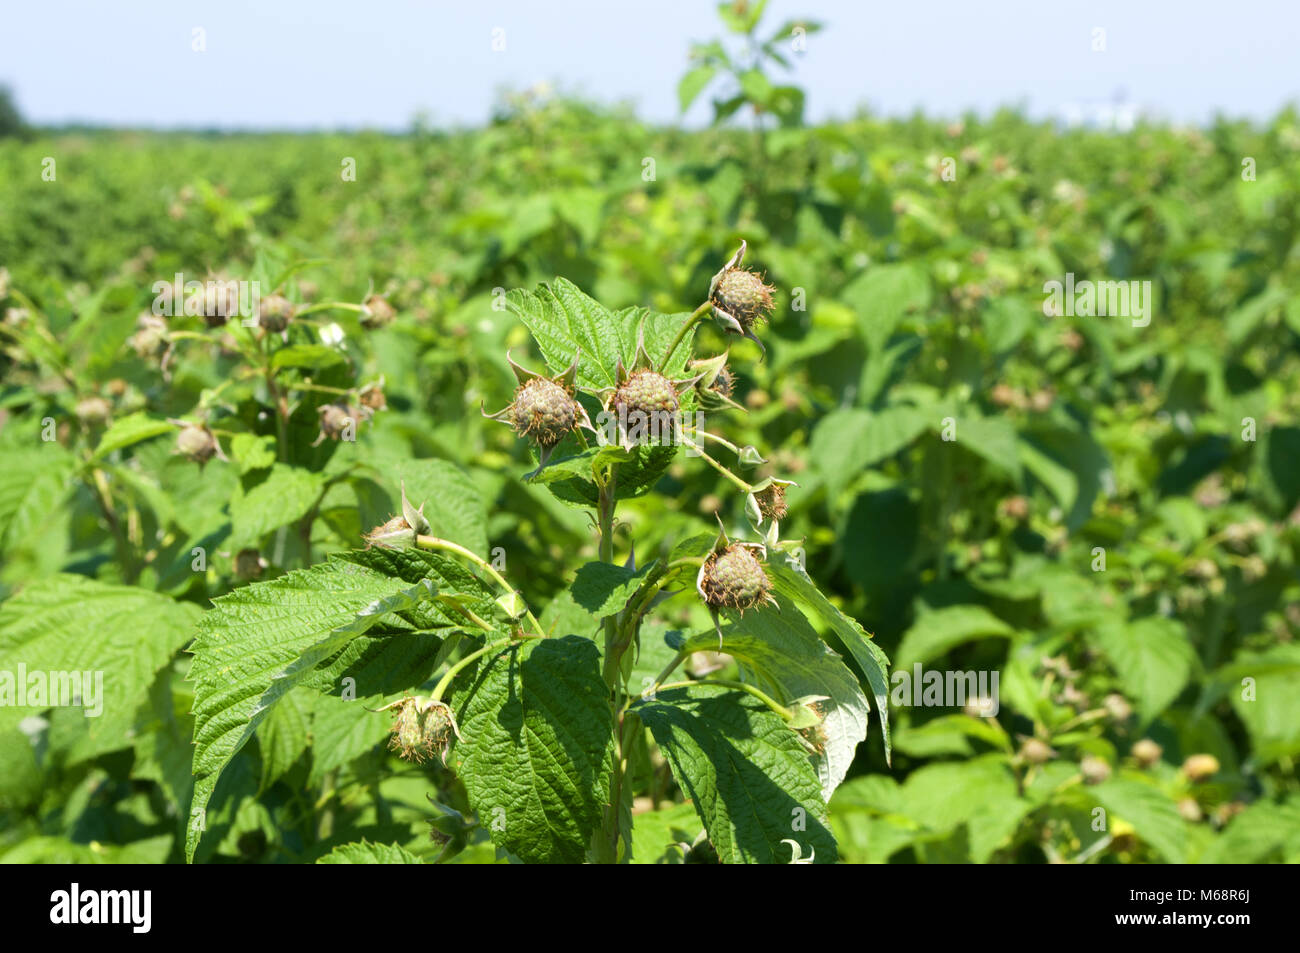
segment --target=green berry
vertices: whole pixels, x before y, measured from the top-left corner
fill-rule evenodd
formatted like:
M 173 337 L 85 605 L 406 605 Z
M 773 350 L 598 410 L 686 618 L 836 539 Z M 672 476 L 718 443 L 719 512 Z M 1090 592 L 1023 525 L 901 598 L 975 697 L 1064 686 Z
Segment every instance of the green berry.
M 700 587 L 707 605 L 713 608 L 734 608 L 742 611 L 769 601 L 770 582 L 759 560 L 754 554 L 751 547 L 737 543 L 713 554 L 706 560 L 700 580 Z
M 282 333 L 286 328 L 293 315 L 294 308 L 291 302 L 279 294 L 271 294 L 259 302 L 257 324 L 269 333 Z
M 578 408 L 575 400 L 561 385 L 544 378 L 533 378 L 520 385 L 516 391 L 515 400 L 510 409 L 510 419 L 518 433 L 534 440 L 543 448 L 553 447 L 577 426 L 578 418 Z
M 673 382 L 653 370 L 641 370 L 635 372 L 615 391 L 610 400 L 609 409 L 617 415 L 620 425 L 628 430 L 643 430 L 649 434 L 658 434 L 661 438 L 671 435 L 680 405 L 679 397 Z
M 758 319 L 772 310 L 772 288 L 764 283 L 758 275 L 747 270 L 733 269 L 722 276 L 714 292 L 713 304 L 737 320 L 747 332 Z

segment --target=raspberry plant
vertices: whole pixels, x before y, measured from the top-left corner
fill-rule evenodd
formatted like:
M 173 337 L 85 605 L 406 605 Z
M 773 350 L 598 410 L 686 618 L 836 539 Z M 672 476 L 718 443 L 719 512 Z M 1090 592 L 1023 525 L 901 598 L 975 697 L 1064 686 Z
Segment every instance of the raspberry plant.
M 694 313 L 665 315 L 638 308 L 612 312 L 565 280 L 508 296 L 509 307 L 528 326 L 551 378 L 509 361 L 519 383 L 511 404 L 493 415 L 531 445 L 538 466 L 524 477 L 567 504 L 590 510 L 598 559 L 573 567 L 571 586 L 538 616 L 474 540 L 443 538 L 403 489 L 401 512 L 365 535 L 365 547 L 219 597 L 199 625 L 190 677 L 195 687 L 194 818 L 201 818 L 223 770 L 292 692 L 313 690 L 343 706 L 386 695 L 362 717 L 391 720 L 390 748 L 412 763 L 445 765 L 463 783 L 469 804 L 499 850 L 523 862 L 625 862 L 637 851 L 632 804 L 662 758 L 698 816 L 699 834 L 683 840 L 683 852 L 730 862 L 830 862 L 837 856 L 825 806 L 867 733 L 869 696 L 836 648 L 846 652 L 864 675 L 880 715 L 882 743 L 890 752 L 885 704 L 887 659 L 860 627 L 821 593 L 802 566 L 800 542 L 780 536 L 788 481 L 741 475 L 763 461 L 753 447 L 740 448 L 712 429 L 714 416 L 730 415 L 728 354 L 693 357 L 695 329 L 711 311 L 723 331 L 749 337 L 772 304 L 771 289 L 743 266 L 743 242 Z M 640 554 L 619 521 L 619 510 L 657 487 L 669 467 L 683 452 L 717 470 L 744 500 L 749 525 L 687 537 L 665 551 Z M 740 672 L 735 680 L 686 673 L 697 653 L 718 651 L 734 657 Z M 704 624 L 695 630 L 668 625 L 675 600 L 696 600 Z M 457 486 L 436 489 L 436 510 L 455 508 Z M 197 459 L 210 447 L 190 428 L 181 434 Z M 190 824 L 185 853 L 192 859 L 204 825 Z M 709 452 L 714 444 L 737 458 L 731 467 Z M 327 405 L 322 408 L 322 435 L 332 430 Z

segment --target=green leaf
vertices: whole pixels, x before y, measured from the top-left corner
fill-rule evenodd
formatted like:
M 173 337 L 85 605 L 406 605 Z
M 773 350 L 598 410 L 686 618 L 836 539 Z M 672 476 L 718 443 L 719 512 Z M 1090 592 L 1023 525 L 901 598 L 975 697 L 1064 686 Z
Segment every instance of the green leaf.
M 89 755 L 130 747 L 136 712 L 145 703 L 157 673 L 168 664 L 191 635 L 198 608 L 140 588 L 108 585 L 79 576 L 58 575 L 32 582 L 0 605 L 0 673 L 11 674 L 14 680 L 6 689 L 15 689 L 20 664 L 28 674 L 40 672 L 52 688 L 59 673 L 89 673 L 93 689 L 84 692 L 88 746 L 78 754 Z M 0 732 L 16 727 L 25 717 L 43 712 L 50 704 L 33 704 L 19 705 L 13 697 L 0 706 Z
M 152 418 L 143 412 L 137 412 L 114 422 L 103 435 L 93 455 L 92 460 L 100 460 L 112 452 L 159 435 L 175 431 L 177 427 L 165 420 Z
M 618 362 L 628 351 L 627 339 L 631 334 L 631 346 L 635 348 L 635 330 L 618 322 L 613 314 L 566 279 L 558 278 L 550 285 L 543 284 L 534 292 L 515 290 L 506 294 L 507 305 L 527 326 L 535 339 L 552 374 L 561 374 L 570 366 L 575 356 L 581 352 L 577 378 L 580 387 L 593 391 L 617 386 L 616 370 Z
M 318 859 L 316 864 L 423 864 L 422 860 L 397 844 L 377 844 L 362 840 L 361 842 L 342 845 L 335 848 L 328 854 Z
M 524 475 L 525 482 L 547 484 L 562 480 L 566 480 L 576 476 L 589 481 L 595 467 L 603 467 L 612 463 L 624 463 L 634 459 L 635 451 L 611 444 L 603 447 L 589 447 L 575 454 L 562 457 L 552 457 L 545 466 L 541 466 Z
M 276 462 L 276 450 L 274 438 L 267 436 L 260 436 L 248 433 L 241 433 L 234 436 L 231 442 L 231 455 L 237 465 L 241 475 L 254 470 L 270 467 Z
M 755 105 L 766 107 L 771 96 L 773 87 L 767 76 L 758 69 L 750 69 L 743 72 L 739 77 L 741 88 L 748 100 Z
M 479 820 L 496 844 L 527 863 L 582 863 L 595 833 L 600 829 L 609 795 L 613 723 L 608 691 L 601 677 L 599 653 L 591 640 L 569 636 L 512 645 L 461 673 L 454 682 L 451 702 L 456 713 L 462 739 L 454 745 L 454 762 Z
M 186 845 L 187 860 L 192 858 L 201 836 L 203 813 L 224 767 L 253 734 L 270 708 L 317 666 L 387 616 L 401 610 L 409 611 L 438 594 L 436 586 L 426 579 L 414 584 L 349 561 L 334 560 L 305 570 L 297 570 L 272 581 L 252 584 L 214 600 L 213 608 L 200 620 L 189 677 L 194 686 L 195 745 L 193 771 L 196 778 Z
M 718 71 L 714 65 L 703 65 L 694 68 L 687 72 L 680 81 L 678 87 L 679 105 L 681 112 L 686 112 L 692 103 L 712 80 Z
M 483 558 L 489 555 L 486 508 L 478 487 L 467 473 L 454 463 L 440 459 L 400 459 L 384 458 L 374 464 L 382 473 L 381 483 L 388 489 L 395 513 L 400 513 L 400 487 L 404 481 L 408 499 L 417 507 L 423 505 L 434 535 L 456 542 Z
M 1147 617 L 1130 622 L 1109 622 L 1098 625 L 1088 634 L 1089 641 L 1107 655 L 1127 695 L 1135 701 L 1143 722 L 1147 722 L 1162 712 L 1179 695 L 1190 676 L 1195 656 L 1185 627 L 1174 619 L 1159 617 Z
M 858 313 L 861 330 L 872 351 L 880 351 L 906 315 L 923 311 L 931 303 L 931 288 L 929 279 L 924 270 L 916 266 L 905 264 L 885 264 L 872 267 L 851 281 L 841 292 L 841 298 Z
M 737 659 L 746 680 L 774 695 L 784 705 L 809 695 L 826 696 L 821 730 L 814 732 L 819 750 L 813 757 L 824 798 L 828 799 L 847 774 L 858 744 L 867 737 L 869 705 L 855 675 L 823 641 L 798 609 L 786 603 L 777 607 L 765 606 L 736 617 L 728 612 L 729 622 L 723 629 L 723 652 Z M 709 632 L 690 637 L 683 647 L 689 651 L 718 651 L 716 634 Z
M 1201 863 L 1213 864 L 1234 863 L 1264 863 L 1272 861 L 1290 864 L 1300 863 L 1300 795 L 1293 794 L 1280 803 L 1261 801 L 1252 804 L 1231 820 L 1221 835 L 1215 839 L 1199 859 Z
M 570 589 L 577 604 L 600 618 L 619 612 L 624 608 L 628 600 L 653 568 L 653 562 L 636 571 L 620 565 L 600 562 L 590 562 L 580 568 Z
M 6 446 L 4 467 L 0 467 L 0 551 L 8 555 L 22 549 L 34 548 L 41 530 L 69 493 L 76 468 L 75 458 L 59 444 L 51 442 L 29 447 Z
M 1109 829 L 1117 818 L 1132 824 L 1136 831 L 1136 836 L 1159 852 L 1170 863 L 1184 863 L 1188 834 L 1187 825 L 1179 814 L 1176 804 L 1159 789 L 1146 782 L 1121 778 L 1115 778 L 1086 789 L 1111 816 L 1107 821 Z
M 235 550 L 255 546 L 270 531 L 299 520 L 311 510 L 320 496 L 324 483 L 322 475 L 285 464 L 275 464 L 266 479 L 245 492 L 238 493 L 229 503 L 232 526 L 231 545 Z
M 825 864 L 835 861 L 836 845 L 827 825 L 827 816 L 819 780 L 798 737 L 775 712 L 746 694 L 703 683 L 689 688 L 662 692 L 652 701 L 639 701 L 633 709 L 649 729 L 670 765 L 679 784 L 692 800 L 722 863 L 790 863 L 796 845 L 801 857 Z
M 307 749 L 311 732 L 311 712 L 310 705 L 313 695 L 301 687 L 290 692 L 271 709 L 258 731 L 258 738 L 262 769 L 259 793 L 263 792 L 289 771 Z
M 1215 681 L 1225 686 L 1228 698 L 1250 735 L 1256 758 L 1265 764 L 1300 754 L 1300 692 L 1295 691 L 1300 682 L 1300 645 L 1285 644 L 1274 646 L 1262 652 L 1239 652 L 1231 664 L 1215 672 Z
M 1021 461 L 1021 447 L 1014 426 L 1007 420 L 990 417 L 963 417 L 956 421 L 955 439 L 952 443 L 968 450 L 983 458 L 1019 484 L 1022 478 Z M 942 421 L 932 421 L 936 432 L 942 433 Z M 949 446 L 945 442 L 940 446 Z
M 868 681 L 881 723 L 883 744 L 887 763 L 891 756 L 888 714 L 888 672 L 889 660 L 882 649 L 869 637 L 858 623 L 843 613 L 829 601 L 794 558 L 780 550 L 769 551 L 767 566 L 776 594 L 796 601 L 815 614 L 834 631 L 845 648 L 859 665 Z
M 298 368 L 317 370 L 344 363 L 346 359 L 340 351 L 323 345 L 291 345 L 277 350 L 272 358 L 271 365 L 273 369 Z
M 1015 633 L 1012 628 L 983 607 L 975 605 L 959 605 L 922 612 L 904 635 L 896 653 L 896 666 L 901 669 L 908 669 L 915 664 L 928 662 L 942 655 L 954 647 L 969 641 L 991 637 L 1010 637 Z
M 865 469 L 892 456 L 913 442 L 929 425 L 931 415 L 910 406 L 894 406 L 878 412 L 855 409 L 836 410 L 825 416 L 815 429 L 809 453 L 809 457 L 815 469 L 824 476 L 832 493 L 840 492 Z

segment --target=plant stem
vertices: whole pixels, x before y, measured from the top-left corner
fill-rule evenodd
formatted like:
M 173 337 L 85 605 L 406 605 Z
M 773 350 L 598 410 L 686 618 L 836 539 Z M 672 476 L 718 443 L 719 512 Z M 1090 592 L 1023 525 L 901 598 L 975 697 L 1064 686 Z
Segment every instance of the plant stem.
M 753 491 L 753 487 L 748 483 L 733 473 L 726 467 L 707 453 L 698 444 L 683 437 L 682 442 L 694 451 L 730 482 L 743 492 L 747 494 Z
M 428 550 L 442 550 L 454 553 L 472 562 L 491 577 L 499 586 L 509 593 L 516 592 L 499 572 L 488 562 L 471 551 L 451 541 L 428 535 L 420 535 L 415 538 L 417 547 Z M 529 609 L 525 608 L 525 615 L 538 637 L 545 637 L 541 626 Z
M 656 691 L 668 690 L 696 685 L 715 685 L 745 692 L 758 699 L 786 721 L 790 721 L 794 714 L 786 706 L 782 705 L 754 686 L 743 682 L 719 679 L 708 679 L 703 681 L 691 680 L 686 680 L 656 686 Z
M 669 363 L 678 347 L 691 329 L 695 326 L 711 306 L 711 301 L 706 301 L 697 308 L 679 330 L 670 345 L 663 361 L 662 369 L 666 370 Z
M 443 694 L 459 672 L 476 660 L 489 652 L 505 645 L 514 640 L 506 638 L 491 642 L 472 652 L 451 666 L 434 688 L 431 696 L 434 701 L 441 701 Z
M 610 615 L 605 620 L 604 656 L 603 677 L 609 689 L 614 738 L 608 803 L 594 859 L 602 863 L 617 863 L 625 764 L 623 731 L 624 721 L 622 706 L 623 693 L 620 674 L 619 629 L 617 615 Z M 613 522 L 616 505 L 615 492 L 617 469 L 612 467 L 609 480 L 601 484 L 597 510 L 599 533 L 598 551 L 600 560 L 607 563 L 613 563 Z

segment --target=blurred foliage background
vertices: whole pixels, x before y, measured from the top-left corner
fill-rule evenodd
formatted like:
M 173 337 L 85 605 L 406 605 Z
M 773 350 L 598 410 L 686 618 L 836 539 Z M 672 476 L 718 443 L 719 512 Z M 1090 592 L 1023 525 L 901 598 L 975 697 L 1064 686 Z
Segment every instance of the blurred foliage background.
M 667 313 L 693 310 L 741 239 L 779 293 L 765 352 L 704 326 L 699 354 L 731 347 L 742 413 L 712 419 L 734 444 L 755 444 L 770 461 L 754 472 L 796 480 L 782 536 L 805 539 L 808 572 L 875 636 L 897 667 L 1000 672 L 1000 709 L 993 719 L 957 708 L 896 706 L 893 767 L 870 736 L 830 807 L 844 861 L 1300 861 L 1300 569 L 1300 119 L 1290 110 L 1264 126 L 1222 121 L 1201 129 L 1141 125 L 1129 134 L 1059 129 L 1009 112 L 952 122 L 862 117 L 830 125 L 687 131 L 647 127 L 629 113 L 532 92 L 508 96 L 485 128 L 453 134 L 417 127 L 406 135 L 221 135 L 71 132 L 0 141 L 0 308 L 5 316 L 0 396 L 0 594 L 12 599 L 55 572 L 137 587 L 198 608 L 254 574 L 266 578 L 350 547 L 395 510 L 393 470 L 404 460 L 448 460 L 482 500 L 473 522 L 534 606 L 546 607 L 595 540 L 585 516 L 518 478 L 533 466 L 521 441 L 479 414 L 509 402 L 514 382 L 504 355 L 541 366 L 518 319 L 498 306 L 502 291 L 564 276 L 612 309 L 636 304 Z M 102 435 L 124 417 L 179 418 L 203 409 L 213 427 L 259 432 L 256 383 L 220 390 L 244 358 L 220 338 L 178 342 L 167 369 L 137 335 L 158 281 L 263 277 L 301 307 L 385 296 L 396 317 L 370 328 L 350 309 L 324 307 L 294 321 L 291 340 L 317 344 L 337 324 L 351 382 L 382 380 L 388 403 L 352 444 L 325 444 L 310 464 L 332 480 L 314 512 L 288 514 L 299 532 L 246 515 L 254 468 L 239 460 L 190 463 L 162 435 L 103 451 Z M 177 859 L 190 749 L 183 653 L 174 652 L 121 736 L 86 744 L 83 726 L 55 715 L 38 736 L 0 731 L 0 860 Z M 307 758 L 277 766 L 265 737 L 234 762 L 204 860 L 309 860 L 357 833 L 429 852 L 427 781 L 454 786 L 439 770 L 395 762 L 372 723 L 341 739 L 304 708 L 294 726 L 317 741 Z M 743 500 L 701 462 L 680 457 L 654 493 L 619 511 L 641 559 L 716 524 L 743 525 Z M 1075 279 L 1151 281 L 1155 302 L 1149 327 L 1122 318 L 1045 315 L 1043 283 Z M 637 827 L 671 829 L 685 816 L 651 801 Z M 62 455 L 32 449 L 44 418 L 56 420 Z M 492 860 L 482 838 L 460 830 L 462 860 Z M 335 794 L 327 826 L 301 792 Z M 196 573 L 189 554 L 199 544 L 216 556 Z M 56 181 L 41 179 L 43 158 L 57 159 Z

